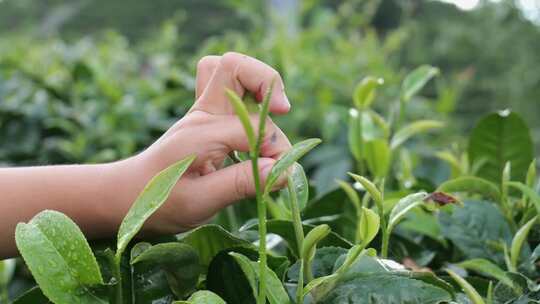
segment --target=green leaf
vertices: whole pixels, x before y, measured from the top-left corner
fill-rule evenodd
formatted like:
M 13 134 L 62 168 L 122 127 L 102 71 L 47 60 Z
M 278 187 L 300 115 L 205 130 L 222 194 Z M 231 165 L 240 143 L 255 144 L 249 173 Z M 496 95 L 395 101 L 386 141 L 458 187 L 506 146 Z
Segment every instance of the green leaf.
M 453 297 L 445 290 L 437 286 L 426 283 L 420 280 L 409 278 L 404 276 L 387 273 L 378 273 L 369 275 L 359 275 L 338 283 L 319 303 L 332 304 L 344 303 L 357 304 L 375 304 L 398 303 L 432 303 L 430 304 L 449 302 Z
M 36 286 L 27 291 L 23 294 L 18 297 L 14 300 L 13 300 L 12 304 L 47 304 L 51 303 L 48 298 L 44 295 L 41 289 L 37 286 Z
M 256 302 L 253 290 L 246 276 L 235 258 L 230 255 L 230 252 L 238 252 L 252 260 L 258 260 L 258 253 L 257 249 L 236 248 L 231 248 L 220 252 L 213 258 L 208 268 L 205 284 L 207 289 L 217 294 L 228 303 L 250 304 Z
M 0 260 L 0 292 L 1 292 L 3 288 L 7 288 L 8 283 L 10 282 L 13 275 L 15 271 L 16 263 L 15 259 L 8 259 L 4 260 Z M 0 300 L 1 298 L 1 293 L 0 295 Z
M 364 246 L 360 245 L 356 245 L 349 250 L 344 257 L 343 263 L 336 269 L 326 276 L 322 276 L 312 281 L 305 286 L 303 292 L 304 296 L 311 292 L 315 302 L 319 302 L 319 300 L 327 295 L 343 277 L 352 265 L 362 258 L 369 251 L 364 249 Z M 337 263 L 335 263 L 334 266 L 335 267 Z
M 179 242 L 187 244 L 194 248 L 198 252 L 201 266 L 205 272 L 206 271 L 210 263 L 217 254 L 225 250 L 236 248 L 245 248 L 256 252 L 258 247 L 246 240 L 240 238 L 230 233 L 220 226 L 211 224 L 207 225 L 201 226 L 178 236 Z M 268 256 L 268 260 L 270 267 L 283 264 L 286 258 L 276 256 L 269 253 Z
M 366 246 L 374 239 L 378 232 L 380 227 L 380 217 L 375 212 L 368 208 L 362 207 L 362 210 L 358 225 L 359 226 L 358 233 L 358 239 L 364 247 Z
M 298 246 L 295 235 L 293 223 L 291 221 L 277 220 L 268 220 L 267 225 L 268 233 L 276 234 L 282 237 L 286 241 L 291 252 L 294 256 L 298 257 L 300 253 L 298 251 Z M 319 246 L 333 246 L 345 248 L 350 248 L 352 244 L 334 232 L 330 232 L 326 238 L 319 242 Z M 304 224 L 303 227 L 304 232 L 308 234 L 311 230 L 316 227 L 312 225 Z M 257 225 L 255 222 L 253 225 L 247 226 L 242 229 L 244 230 L 252 230 L 257 229 Z
M 497 186 L 493 183 L 489 181 L 479 177 L 468 176 L 464 176 L 444 182 L 440 185 L 437 190 L 439 191 L 451 193 L 460 192 L 466 192 L 478 194 L 482 195 L 483 197 L 492 199 L 495 201 L 500 202 L 501 194 Z
M 533 145 L 528 126 L 518 114 L 506 110 L 488 115 L 481 120 L 473 130 L 469 142 L 469 158 L 472 164 L 481 160 L 485 160 L 485 163 L 479 169 L 477 175 L 495 183 L 500 183 L 503 170 L 506 163 L 510 161 L 512 168 L 512 174 L 511 179 L 517 181 L 524 181 L 529 165 L 533 159 Z
M 229 100 L 233 107 L 235 112 L 243 126 L 244 130 L 245 130 L 248 141 L 250 147 L 250 151 L 254 151 L 257 144 L 257 138 L 254 130 L 250 120 L 249 113 L 246 106 L 240 97 L 233 91 L 229 89 L 226 89 L 226 93 L 229 99 Z
M 412 137 L 418 134 L 426 132 L 435 129 L 441 128 L 445 125 L 441 122 L 432 120 L 419 120 L 421 121 L 416 121 L 405 126 L 396 132 L 392 138 L 390 145 L 390 149 L 395 149 Z
M 363 141 L 363 113 L 355 109 L 349 109 L 348 136 L 348 143 L 349 149 L 354 158 L 358 161 L 362 161 L 363 157 L 363 152 L 364 148 Z
M 277 276 L 272 270 L 267 268 L 267 274 L 265 288 L 266 286 L 266 293 L 269 304 L 286 304 L 290 303 L 289 297 L 281 281 Z M 229 253 L 236 261 L 240 266 L 242 270 L 247 277 L 256 298 L 257 284 L 259 277 L 259 269 L 258 262 L 254 262 L 250 260 L 246 257 L 240 254 L 233 252 Z
M 38 214 L 28 223 L 18 223 L 15 235 L 17 247 L 38 284 L 47 298 L 56 303 L 106 303 L 93 294 L 89 287 L 103 283 L 99 267 L 84 236 L 76 224 L 63 214 L 55 211 L 46 210 Z
M 184 173 L 195 159 L 195 156 L 190 156 L 170 166 L 153 177 L 145 187 L 131 207 L 120 226 L 117 238 L 117 248 L 116 253 L 117 259 L 122 255 L 128 244 L 139 231 L 142 227 L 145 221 L 165 202 L 173 188 Z
M 377 258 L 372 249 L 362 250 L 361 246 L 354 246 L 346 255 L 342 255 L 335 263 L 333 273 L 339 274 L 339 278 L 335 280 L 331 278 L 327 283 L 321 284 L 311 293 L 316 298 L 321 297 L 317 303 L 357 303 L 368 304 L 376 303 L 380 304 L 393 303 L 439 303 L 439 301 L 449 301 L 452 297 L 452 287 L 436 277 L 407 271 L 400 265 L 394 262 Z
M 532 188 L 535 185 L 537 176 L 536 165 L 536 159 L 533 159 L 529 166 L 526 177 L 526 185 Z
M 317 226 L 308 232 L 305 237 L 302 247 L 301 258 L 304 259 L 308 264 L 313 258 L 317 245 L 321 240 L 325 238 L 330 234 L 331 230 L 329 226 L 325 224 Z
M 364 142 L 365 148 L 365 158 L 368 168 L 372 174 L 376 177 L 382 178 L 386 176 L 390 167 L 391 163 L 391 158 L 392 154 L 388 142 L 384 139 L 377 139 Z
M 271 82 L 261 104 L 259 115 L 259 124 L 258 128 L 259 132 L 257 139 L 257 144 L 255 148 L 250 150 L 259 152 L 265 136 L 266 121 L 269 114 L 269 108 L 270 100 L 272 95 L 272 91 L 276 79 L 274 78 Z M 247 122 L 249 122 L 249 117 L 247 117 Z M 243 121 L 244 127 L 245 129 L 246 127 Z
M 406 76 L 402 84 L 401 93 L 401 99 L 405 102 L 407 102 L 423 88 L 427 83 L 430 79 L 439 74 L 439 69 L 428 65 L 422 65 L 414 70 Z
M 400 229 L 404 229 L 407 230 L 430 237 L 434 240 L 439 241 L 442 245 L 446 247 L 446 242 L 443 237 L 441 233 L 441 229 L 436 217 L 431 213 L 427 212 L 420 208 L 412 210 L 403 221 L 400 222 Z
M 505 265 L 504 256 L 501 249 L 493 245 L 502 243 L 510 244 L 512 237 L 511 229 L 504 216 L 494 203 L 482 201 L 473 201 L 469 200 L 464 202 L 464 206 L 459 208 L 453 208 L 453 213 L 443 212 L 439 212 L 439 221 L 441 228 L 442 235 L 451 241 L 464 255 L 468 259 L 483 258 L 494 262 L 498 265 Z
M 170 288 L 178 298 L 184 298 L 193 292 L 198 282 L 200 272 L 199 257 L 197 252 L 190 245 L 174 242 L 170 243 L 161 243 L 148 248 L 134 258 L 131 262 L 132 265 L 143 263 L 147 265 L 161 268 L 165 271 Z
M 538 214 L 540 214 L 540 195 L 535 191 L 531 188 L 524 184 L 520 182 L 507 182 L 508 186 L 513 187 L 519 190 L 530 199 L 530 200 L 535 206 Z
M 358 212 L 361 210 L 361 204 L 360 199 L 357 192 L 356 191 L 350 184 L 344 181 L 340 180 L 336 180 L 336 181 L 340 187 L 347 195 L 350 201 Z
M 353 98 L 356 108 L 361 109 L 366 109 L 370 107 L 375 97 L 376 93 L 376 88 L 384 83 L 384 79 L 368 76 L 363 79 L 355 88 Z
M 334 266 L 339 257 L 347 254 L 348 250 L 344 248 L 330 246 L 332 247 L 320 247 L 316 250 L 315 255 L 311 263 L 311 272 L 314 278 L 317 278 L 329 275 L 333 273 Z M 287 277 L 289 281 L 294 282 L 298 282 L 300 266 L 300 261 L 298 260 L 287 270 Z
M 293 186 L 299 209 L 301 212 L 305 208 L 309 199 L 309 186 L 308 181 L 303 168 L 299 163 L 294 163 L 289 177 L 288 177 Z M 285 192 L 289 195 L 291 194 L 288 191 Z
M 452 177 L 454 178 L 458 177 L 464 173 L 465 171 L 462 165 L 462 164 L 458 158 L 450 152 L 446 151 L 436 152 L 435 155 L 436 157 L 446 162 L 451 167 L 452 171 Z
M 523 244 L 526 240 L 531 228 L 533 227 L 537 220 L 539 216 L 535 216 L 518 230 L 513 239 L 510 249 L 510 255 L 511 261 L 512 271 L 516 271 L 517 269 L 518 262 Z
M 371 196 L 377 204 L 378 207 L 383 205 L 383 198 L 382 194 L 373 183 L 366 178 L 352 173 L 348 173 L 353 179 L 361 184 Z M 380 209 L 379 212 L 381 211 Z
M 464 279 L 451 270 L 449 269 L 445 269 L 445 270 L 458 284 L 464 291 L 473 304 L 485 304 L 484 300 L 483 299 L 474 288 L 472 285 L 471 285 Z
M 420 193 L 411 194 L 399 200 L 399 201 L 392 210 L 390 214 L 387 230 L 390 234 L 396 224 L 404 217 L 406 213 L 413 209 L 413 208 L 422 204 L 424 199 L 429 195 L 424 192 L 418 192 Z
M 266 180 L 265 193 L 269 193 L 280 176 L 291 166 L 304 155 L 311 150 L 322 141 L 319 139 L 308 139 L 294 145 L 291 149 L 282 156 L 280 158 L 273 166 Z
M 257 298 L 258 292 L 258 286 L 257 282 L 258 282 L 257 268 L 256 264 L 246 257 L 241 254 L 234 252 L 230 252 L 229 255 L 234 258 L 236 262 L 240 267 L 243 273 L 246 277 L 248 281 L 252 291 L 254 298 Z
M 174 304 L 226 304 L 226 302 L 213 292 L 205 290 L 195 292 L 187 301 L 176 301 L 172 303 Z
M 473 270 L 474 271 L 494 278 L 498 280 L 511 287 L 513 286 L 512 279 L 507 276 L 505 271 L 500 268 L 500 267 L 485 259 L 470 259 L 456 264 L 456 266 L 469 270 Z

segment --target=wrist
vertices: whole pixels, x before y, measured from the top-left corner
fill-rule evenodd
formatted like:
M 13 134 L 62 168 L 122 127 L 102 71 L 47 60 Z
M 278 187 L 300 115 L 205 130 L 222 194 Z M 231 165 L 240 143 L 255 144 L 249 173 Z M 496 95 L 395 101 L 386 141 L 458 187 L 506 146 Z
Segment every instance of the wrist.
M 122 221 L 140 192 L 143 190 L 144 186 L 151 177 L 148 171 L 144 166 L 145 162 L 141 160 L 142 155 L 138 155 L 112 163 L 104 164 L 104 174 L 101 185 L 102 195 L 98 212 L 99 218 L 103 219 L 103 223 L 113 235 L 117 232 Z

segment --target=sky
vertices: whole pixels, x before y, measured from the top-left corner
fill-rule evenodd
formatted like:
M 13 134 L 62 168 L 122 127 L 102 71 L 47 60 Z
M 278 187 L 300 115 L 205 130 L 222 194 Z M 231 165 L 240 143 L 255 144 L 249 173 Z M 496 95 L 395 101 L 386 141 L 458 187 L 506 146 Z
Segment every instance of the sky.
M 531 20 L 535 21 L 536 23 L 540 23 L 540 0 L 518 0 L 517 3 L 523 11 L 525 16 Z M 454 4 L 458 7 L 464 10 L 470 10 L 475 8 L 480 2 L 480 0 L 438 0 L 445 2 Z M 490 0 L 495 2 L 500 0 Z

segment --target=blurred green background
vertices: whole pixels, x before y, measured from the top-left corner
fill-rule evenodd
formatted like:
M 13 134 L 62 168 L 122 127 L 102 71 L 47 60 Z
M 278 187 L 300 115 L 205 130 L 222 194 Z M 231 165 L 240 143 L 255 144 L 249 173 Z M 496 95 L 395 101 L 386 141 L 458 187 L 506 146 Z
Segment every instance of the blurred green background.
M 492 110 L 510 108 L 520 113 L 530 125 L 535 139 L 540 136 L 540 31 L 534 4 L 523 9 L 519 1 L 453 1 L 459 4 L 478 4 L 471 10 L 463 10 L 450 3 L 424 0 L 303 1 L 283 0 L 250 1 L 246 0 L 111 1 L 97 0 L 62 1 L 2 0 L 0 7 L 0 162 L 8 164 L 30 164 L 109 161 L 130 155 L 146 146 L 185 112 L 193 100 L 195 66 L 199 57 L 233 50 L 255 56 L 277 68 L 283 75 L 295 110 L 278 122 L 294 140 L 309 136 L 321 136 L 334 155 L 347 155 L 345 145 L 334 145 L 346 141 L 345 127 L 346 113 L 354 86 L 366 75 L 382 77 L 386 80 L 377 104 L 381 113 L 391 113 L 390 106 L 397 97 L 398 85 L 404 74 L 420 64 L 427 63 L 441 68 L 442 75 L 426 89 L 409 114 L 413 118 L 437 118 L 450 122 L 444 132 L 432 140 L 449 144 L 460 140 L 480 116 Z
M 466 146 L 466 135 L 479 117 L 491 111 L 510 108 L 521 114 L 530 126 L 533 138 L 540 138 L 540 15 L 535 0 L 340 0 L 241 0 L 115 1 L 93 0 L 63 1 L 2 0 L 0 4 L 0 163 L 11 165 L 106 162 L 129 156 L 146 147 L 186 111 L 193 101 L 195 68 L 198 59 L 205 55 L 236 51 L 254 56 L 276 67 L 284 78 L 293 107 L 292 113 L 276 120 L 294 142 L 305 137 L 323 137 L 324 145 L 306 161 L 307 169 L 326 164 L 311 177 L 323 191 L 335 186 L 333 179 L 344 175 L 353 165 L 347 147 L 347 113 L 355 85 L 367 75 L 385 78 L 385 84 L 378 96 L 377 111 L 390 119 L 394 112 L 401 79 L 421 63 L 440 67 L 441 73 L 409 107 L 408 119 L 435 119 L 445 121 L 448 126 L 424 144 L 419 142 L 412 145 L 413 151 L 420 156 L 433 155 L 432 147 L 462 149 Z M 440 170 L 434 170 L 431 174 L 440 175 Z
M 434 182 L 447 178 L 450 173 L 434 156 L 436 151 L 465 149 L 469 132 L 479 118 L 492 111 L 509 108 L 519 113 L 528 122 L 538 152 L 540 141 L 540 6 L 535 0 L 457 0 L 453 1 L 417 0 L 158 0 L 151 1 L 59 0 L 0 0 L 0 164 L 4 166 L 19 165 L 108 162 L 132 155 L 149 145 L 186 112 L 193 102 L 196 63 L 202 56 L 233 51 L 247 53 L 272 65 L 282 73 L 293 109 L 289 115 L 275 119 L 294 142 L 307 137 L 321 137 L 325 142 L 303 161 L 318 194 L 336 186 L 334 179 L 342 177 L 355 166 L 347 145 L 347 121 L 354 88 L 362 78 L 369 75 L 384 78 L 385 84 L 378 91 L 376 111 L 392 122 L 403 77 L 417 66 L 429 63 L 442 71 L 408 106 L 407 119 L 435 119 L 447 123 L 441 131 L 414 141 L 409 146 L 418 176 Z M 13 295 L 28 287 L 29 282 L 13 284 L 10 288 Z

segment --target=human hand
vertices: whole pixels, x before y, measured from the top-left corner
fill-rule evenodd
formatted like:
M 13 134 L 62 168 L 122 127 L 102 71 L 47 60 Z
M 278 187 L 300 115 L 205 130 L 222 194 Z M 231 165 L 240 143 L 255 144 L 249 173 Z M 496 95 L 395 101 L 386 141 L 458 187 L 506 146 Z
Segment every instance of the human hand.
M 230 104 L 225 92 L 226 88 L 233 90 L 241 97 L 246 91 L 253 92 L 259 101 L 272 83 L 274 87 L 270 103 L 270 112 L 278 114 L 288 113 L 290 107 L 280 75 L 271 67 L 253 58 L 237 53 L 227 53 L 222 56 L 208 56 L 201 59 L 197 68 L 196 100 L 189 112 L 152 145 L 142 153 L 126 160 L 111 164 L 111 175 L 114 181 L 110 198 L 105 201 L 115 201 L 114 205 L 107 203 L 107 212 L 113 225 L 118 225 L 136 197 L 150 178 L 173 163 L 190 155 L 196 154 L 197 158 L 175 187 L 167 201 L 145 224 L 143 231 L 147 233 L 178 233 L 197 226 L 207 221 L 221 209 L 238 200 L 253 196 L 255 192 L 251 163 L 248 161 L 222 168 L 223 161 L 232 150 L 248 152 L 248 141 L 241 123 Z M 259 160 L 259 170 L 263 184 L 275 161 L 291 146 L 286 136 L 269 118 L 266 123 L 266 130 Z M 258 118 L 254 115 L 251 120 L 256 131 L 258 124 Z

